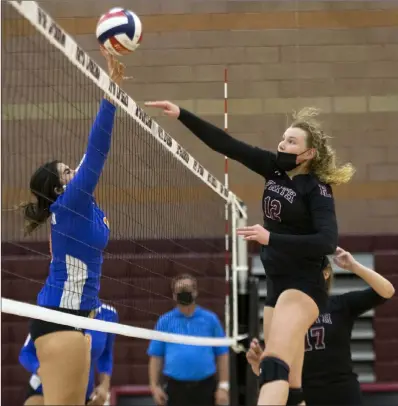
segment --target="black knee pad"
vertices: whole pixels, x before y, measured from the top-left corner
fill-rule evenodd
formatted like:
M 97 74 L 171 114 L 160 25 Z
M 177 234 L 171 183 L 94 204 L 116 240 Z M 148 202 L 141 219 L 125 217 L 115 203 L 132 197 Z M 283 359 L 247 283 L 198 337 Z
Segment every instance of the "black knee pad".
M 289 394 L 287 402 L 287 405 L 291 406 L 295 405 L 299 405 L 300 403 L 304 401 L 304 395 L 302 389 L 303 388 L 296 388 L 292 389 L 293 388 L 289 389 Z
M 290 368 L 285 362 L 278 358 L 274 357 L 265 357 L 260 364 L 260 370 L 259 379 L 260 387 L 266 383 L 281 380 L 288 381 L 289 374 Z

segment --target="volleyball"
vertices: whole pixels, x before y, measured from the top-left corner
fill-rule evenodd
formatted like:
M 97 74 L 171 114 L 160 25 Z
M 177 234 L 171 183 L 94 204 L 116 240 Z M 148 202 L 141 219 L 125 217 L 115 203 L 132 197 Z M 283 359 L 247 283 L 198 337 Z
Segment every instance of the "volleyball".
M 142 37 L 142 24 L 138 16 L 134 13 L 132 11 L 121 8 L 113 8 L 99 18 L 96 29 L 96 36 L 99 42 L 112 54 L 116 56 L 126 55 L 136 50 L 140 44 Z

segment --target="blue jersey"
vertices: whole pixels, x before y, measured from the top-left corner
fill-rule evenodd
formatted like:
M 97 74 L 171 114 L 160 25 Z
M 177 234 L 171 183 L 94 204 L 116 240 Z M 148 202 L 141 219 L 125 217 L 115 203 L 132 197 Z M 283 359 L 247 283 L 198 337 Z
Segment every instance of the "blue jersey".
M 92 127 L 85 156 L 77 172 L 64 191 L 50 207 L 51 215 L 51 232 L 52 260 L 50 266 L 50 272 L 45 284 L 38 296 L 37 305 L 63 308 L 75 310 L 90 310 L 100 307 L 100 302 L 98 297 L 100 286 L 101 268 L 103 260 L 103 251 L 109 240 L 109 224 L 103 212 L 96 204 L 93 193 L 98 182 L 109 151 L 116 107 L 108 101 L 104 99 L 101 103 L 99 111 Z
M 98 331 L 86 330 L 86 334 L 90 334 L 92 339 L 91 348 L 91 365 L 87 390 L 86 399 L 89 399 L 94 389 L 95 383 L 95 371 L 111 376 L 113 365 L 113 350 L 115 335 Z M 30 380 L 30 384 L 35 393 L 39 395 L 43 394 L 41 382 L 37 374 L 39 366 L 39 361 L 36 354 L 36 349 L 29 335 L 19 354 L 19 360 L 22 366 L 27 370 L 32 373 Z M 113 307 L 106 305 L 102 305 L 99 310 L 95 318 L 101 320 L 112 322 L 118 322 L 118 316 L 116 311 Z

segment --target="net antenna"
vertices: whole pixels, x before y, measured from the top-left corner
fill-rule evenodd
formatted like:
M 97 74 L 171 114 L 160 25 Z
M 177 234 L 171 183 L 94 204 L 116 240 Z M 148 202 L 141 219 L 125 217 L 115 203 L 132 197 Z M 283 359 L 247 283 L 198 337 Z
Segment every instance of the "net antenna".
M 206 339 L 202 337 L 192 337 L 156 332 L 152 330 L 120 324 L 114 325 L 97 320 L 82 318 L 14 300 L 2 298 L 2 312 L 30 318 L 34 318 L 66 325 L 114 333 L 139 338 L 198 345 L 227 346 L 236 346 L 246 335 L 238 336 L 238 272 L 243 269 L 239 265 L 238 245 L 236 235 L 236 230 L 239 218 L 247 219 L 247 212 L 245 207 L 233 192 L 228 189 L 228 171 L 226 170 L 225 184 L 219 181 L 165 131 L 160 127 L 156 121 L 140 108 L 132 98 L 110 79 L 106 73 L 73 39 L 70 35 L 63 30 L 35 1 L 7 1 L 11 6 L 28 21 L 83 74 L 109 97 L 150 136 L 176 160 L 178 161 L 225 202 L 225 212 L 226 234 L 229 235 L 229 210 L 231 210 L 232 232 L 232 299 L 228 297 L 228 301 L 232 300 L 232 312 L 226 312 L 227 323 L 226 328 L 231 324 L 229 319 L 233 319 L 232 328 L 227 338 L 219 339 Z M 226 237 L 226 258 L 230 249 L 227 235 Z M 226 280 L 230 281 L 228 262 L 226 266 Z M 226 169 L 228 162 L 226 158 Z
M 230 261 L 229 242 L 230 238 L 229 223 L 229 216 L 230 206 L 229 202 L 226 202 L 225 207 L 225 274 L 226 290 L 225 313 L 225 327 L 227 336 L 230 336 L 231 331 L 230 316 L 230 289 L 231 285 L 230 278 Z M 224 70 L 224 128 L 225 132 L 228 132 L 228 70 L 226 67 Z M 225 188 L 229 189 L 228 159 L 226 155 L 224 158 L 224 180 Z

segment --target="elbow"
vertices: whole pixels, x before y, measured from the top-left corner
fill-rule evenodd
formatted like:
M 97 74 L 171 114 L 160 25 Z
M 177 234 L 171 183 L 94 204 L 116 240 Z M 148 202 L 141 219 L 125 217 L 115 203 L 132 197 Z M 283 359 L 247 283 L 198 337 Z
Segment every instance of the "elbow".
M 385 299 L 389 299 L 393 297 L 395 293 L 395 289 L 392 283 L 388 282 L 383 296 Z
M 333 235 L 326 235 L 321 238 L 318 240 L 322 242 L 320 248 L 320 250 L 322 255 L 331 255 L 335 253 L 338 245 L 337 237 Z

